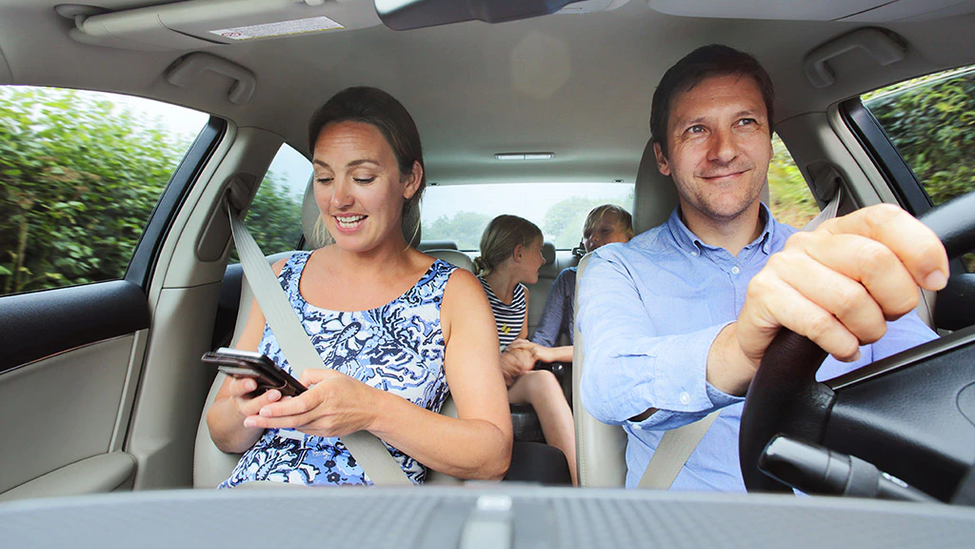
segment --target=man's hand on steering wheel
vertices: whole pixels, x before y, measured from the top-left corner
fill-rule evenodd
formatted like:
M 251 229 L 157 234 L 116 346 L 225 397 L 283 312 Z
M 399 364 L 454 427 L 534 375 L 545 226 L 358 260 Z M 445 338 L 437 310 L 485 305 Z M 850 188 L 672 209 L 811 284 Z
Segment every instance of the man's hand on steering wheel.
M 945 286 L 949 272 L 947 254 L 935 233 L 897 206 L 883 204 L 861 209 L 849 215 L 824 222 L 815 231 L 797 233 L 788 240 L 784 250 L 772 256 L 765 267 L 750 282 L 743 308 L 736 322 L 725 328 L 714 341 L 708 359 L 708 381 L 717 388 L 731 394 L 744 394 L 771 341 L 782 326 L 807 337 L 839 360 L 852 361 L 859 357 L 859 345 L 875 342 L 886 333 L 886 321 L 896 319 L 914 309 L 919 299 L 917 288 L 939 290 Z

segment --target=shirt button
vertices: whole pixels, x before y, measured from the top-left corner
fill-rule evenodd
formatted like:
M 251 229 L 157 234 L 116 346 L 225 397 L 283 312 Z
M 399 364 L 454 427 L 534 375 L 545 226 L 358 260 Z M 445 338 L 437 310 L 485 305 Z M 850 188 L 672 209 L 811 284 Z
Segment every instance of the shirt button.
M 740 273 L 740 270 L 738 266 L 734 266 L 733 268 L 732 266 L 731 273 L 735 275 L 736 275 Z
M 682 404 L 687 405 L 690 403 L 690 395 L 686 392 L 681 392 L 679 396 L 679 399 Z
M 695 250 L 690 252 L 692 256 L 696 257 L 698 256 L 698 252 Z

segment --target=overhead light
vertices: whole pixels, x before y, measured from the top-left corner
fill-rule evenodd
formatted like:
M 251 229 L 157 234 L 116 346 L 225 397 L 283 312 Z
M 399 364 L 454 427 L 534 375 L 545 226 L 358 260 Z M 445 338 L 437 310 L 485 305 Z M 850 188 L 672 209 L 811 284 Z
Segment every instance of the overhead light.
M 497 160 L 505 161 L 546 160 L 550 160 L 554 158 L 555 154 L 551 152 L 532 152 L 528 153 L 497 153 L 494 155 Z

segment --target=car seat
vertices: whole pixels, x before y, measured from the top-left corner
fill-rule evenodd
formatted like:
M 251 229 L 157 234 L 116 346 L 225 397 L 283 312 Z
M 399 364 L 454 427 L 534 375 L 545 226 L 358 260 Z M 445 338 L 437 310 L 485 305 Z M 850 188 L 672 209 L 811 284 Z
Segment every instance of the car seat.
M 574 325 L 574 338 L 572 380 L 573 407 L 576 430 L 577 464 L 577 478 L 581 487 L 621 487 L 625 485 L 626 469 L 625 454 L 626 434 L 621 426 L 603 424 L 586 411 L 581 401 L 580 386 L 584 364 L 583 338 L 576 321 Z M 665 222 L 678 202 L 678 196 L 672 180 L 658 172 L 652 142 L 648 141 L 640 163 L 635 183 L 634 196 L 633 223 L 634 231 L 638 234 Z M 577 268 L 577 280 L 581 280 L 591 255 L 584 256 Z M 579 311 L 577 301 L 574 310 Z M 577 282 L 576 300 L 579 286 Z

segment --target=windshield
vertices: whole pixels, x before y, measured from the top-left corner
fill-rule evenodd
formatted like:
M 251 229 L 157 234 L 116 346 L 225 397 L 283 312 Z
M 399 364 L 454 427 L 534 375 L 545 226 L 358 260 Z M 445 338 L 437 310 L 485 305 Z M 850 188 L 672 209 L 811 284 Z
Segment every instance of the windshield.
M 490 220 L 501 214 L 511 214 L 523 217 L 538 225 L 547 241 L 553 243 L 557 249 L 567 250 L 579 245 L 586 216 L 591 209 L 601 204 L 612 203 L 632 212 L 634 197 L 634 183 L 517 183 L 462 185 L 437 185 L 427 187 L 421 208 L 422 234 L 423 240 L 447 240 L 455 242 L 460 250 L 477 251 L 483 230 Z

